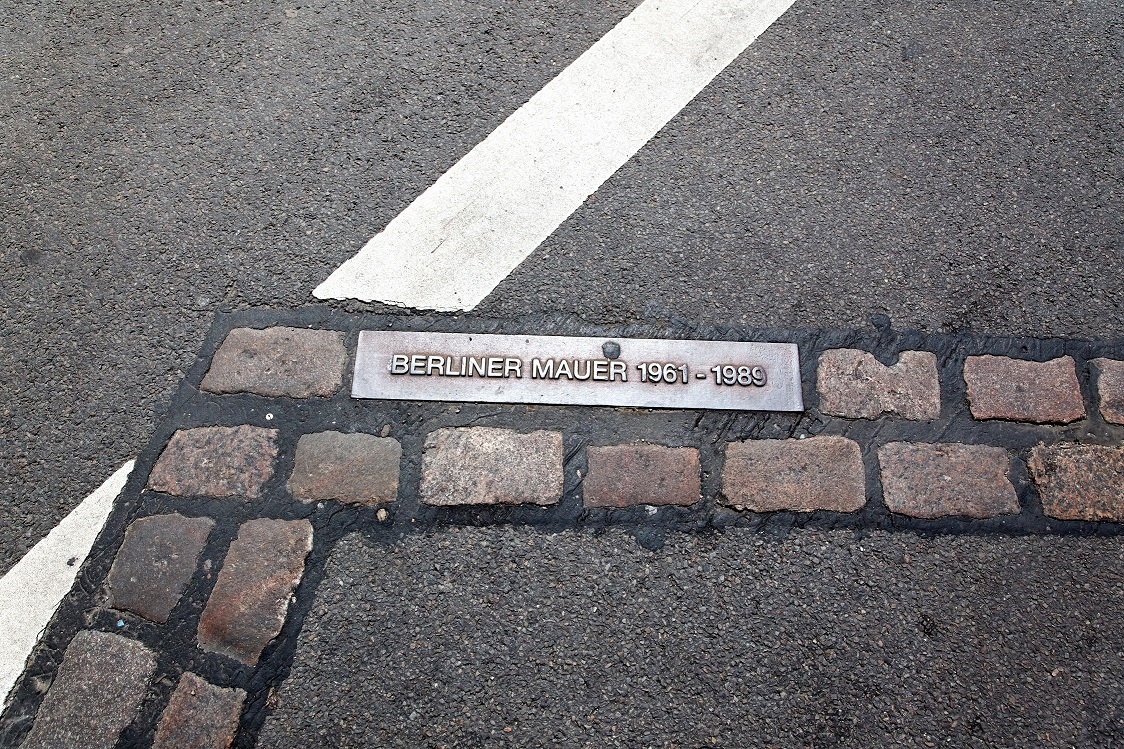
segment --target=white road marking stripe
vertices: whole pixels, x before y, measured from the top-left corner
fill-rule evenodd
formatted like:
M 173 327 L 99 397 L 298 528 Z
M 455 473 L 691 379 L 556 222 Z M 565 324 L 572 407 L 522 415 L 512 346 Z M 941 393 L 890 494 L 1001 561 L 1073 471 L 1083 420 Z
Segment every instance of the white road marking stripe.
M 313 292 L 317 298 L 358 299 L 411 307 L 451 311 L 472 309 L 620 167 L 791 5 L 794 0 L 646 0 L 451 168 Z
M 24 668 L 26 661 L 64 596 L 69 592 L 80 568 L 105 522 L 134 465 L 132 459 L 119 469 L 55 527 L 0 579 L 0 694 L 5 695 L 4 705 L 12 687 Z

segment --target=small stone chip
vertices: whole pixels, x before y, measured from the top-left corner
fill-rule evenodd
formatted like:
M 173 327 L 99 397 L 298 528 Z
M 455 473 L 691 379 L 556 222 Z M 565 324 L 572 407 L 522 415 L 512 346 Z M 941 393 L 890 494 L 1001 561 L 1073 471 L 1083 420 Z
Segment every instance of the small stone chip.
M 303 501 L 336 500 L 354 504 L 369 505 L 394 501 L 397 497 L 401 448 L 397 440 L 365 434 L 346 434 L 330 431 L 303 435 L 298 442 L 294 470 L 287 486 L 294 497 Z
M 1017 514 L 1020 510 L 1017 494 L 1008 477 L 1010 458 L 1005 450 L 998 447 L 952 443 L 928 444 L 903 442 L 886 444 L 878 450 L 878 455 L 885 503 L 892 513 L 927 519 L 949 516 L 963 516 L 980 519 L 1009 514 Z
M 1072 356 L 1065 356 L 1045 362 L 1022 360 L 999 356 L 971 356 L 966 359 L 963 370 L 971 412 L 975 419 L 999 419 L 1037 423 L 1069 423 L 1085 417 L 1085 410 Z
M 820 436 L 799 440 L 753 440 L 732 443 L 726 446 L 720 502 L 729 506 L 761 512 L 785 510 L 800 511 L 826 510 L 840 512 L 855 512 L 866 504 L 864 467 L 860 447 L 853 441 L 839 436 Z
M 1124 522 L 1124 447 L 1061 444 L 1049 446 L 1038 446 L 1032 450 L 1029 462 L 1029 468 L 1042 500 L 1043 509 L 1046 515 L 1063 520 Z
M 191 672 L 184 672 L 161 717 L 157 727 L 153 749 L 228 749 L 234 739 L 246 693 L 242 689 L 217 687 Z
M 628 507 L 640 505 L 693 505 L 700 500 L 700 466 L 698 452 L 695 448 L 676 448 L 654 445 L 617 445 L 613 446 L 591 446 L 587 449 L 588 473 L 583 482 L 584 504 L 588 507 Z
M 239 328 L 230 331 L 214 356 L 210 367 L 201 384 L 201 390 L 217 393 L 232 393 L 247 392 L 269 397 L 309 398 L 314 396 L 325 397 L 333 395 L 342 384 L 347 358 L 343 332 L 285 327 L 273 327 L 262 330 Z
M 118 635 L 93 631 L 80 631 L 73 639 L 66 651 L 55 678 L 40 707 L 33 727 L 22 745 L 23 749 L 113 749 L 123 729 L 135 719 L 156 665 L 156 656 L 142 644 Z
M 1101 414 L 1105 421 L 1114 424 L 1124 424 L 1124 361 L 1100 358 L 1091 362 L 1098 371 L 1098 384 L 1099 406 Z
M 256 664 L 262 651 L 281 630 L 287 614 L 289 600 L 303 574 L 305 558 L 313 546 L 313 528 L 307 520 L 256 519 L 241 524 L 237 538 L 231 544 L 212 593 L 199 622 L 198 639 L 201 648 L 228 656 L 251 666 Z
M 272 476 L 274 460 L 277 454 L 277 430 L 242 425 L 234 427 L 206 427 L 176 431 L 159 458 L 149 477 L 148 489 L 178 496 L 208 496 L 215 497 L 238 496 L 253 498 L 261 496 L 263 485 Z
M 833 349 L 822 353 L 818 364 L 817 387 L 820 398 L 820 411 L 825 414 L 854 418 L 874 419 L 885 413 L 895 414 L 909 420 L 932 420 L 940 417 L 940 390 L 935 353 L 925 351 L 905 351 L 900 354 L 898 364 L 891 366 L 882 365 L 871 353 L 854 349 Z
M 562 435 L 556 432 L 540 431 L 523 434 L 509 430 L 487 427 L 439 429 L 426 437 L 420 492 L 422 503 L 441 506 L 483 504 L 525 504 L 548 505 L 557 503 L 562 495 Z
M 129 525 L 108 577 L 109 604 L 112 608 L 130 611 L 156 623 L 165 623 L 195 571 L 199 555 L 215 522 L 209 518 L 190 518 L 177 514 L 142 517 Z

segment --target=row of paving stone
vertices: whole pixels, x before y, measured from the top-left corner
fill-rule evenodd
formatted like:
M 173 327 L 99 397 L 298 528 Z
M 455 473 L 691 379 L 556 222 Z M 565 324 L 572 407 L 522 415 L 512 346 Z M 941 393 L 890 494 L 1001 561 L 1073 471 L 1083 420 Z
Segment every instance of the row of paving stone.
M 438 506 L 509 504 L 553 505 L 563 497 L 563 434 L 544 430 L 526 433 L 491 427 L 435 429 L 425 440 L 419 491 L 420 503 Z M 759 439 L 728 443 L 725 447 L 718 503 L 756 512 L 824 510 L 845 513 L 860 511 L 867 501 L 864 459 L 859 443 L 841 436 L 815 436 L 802 439 Z M 985 518 L 1020 512 L 1018 496 L 1009 478 L 1013 458 L 1004 448 L 977 444 L 889 442 L 876 450 L 885 504 L 892 513 L 928 519 L 950 516 Z M 235 427 L 206 427 L 177 431 L 149 476 L 149 489 L 181 497 L 259 497 L 273 475 L 279 430 L 243 425 Z M 331 500 L 360 505 L 383 505 L 397 500 L 402 448 L 392 437 L 330 431 L 301 435 L 287 488 L 294 498 L 306 502 Z M 701 469 L 697 448 L 626 444 L 587 447 L 587 470 L 581 485 L 584 506 L 591 508 L 675 505 L 690 506 L 701 501 Z M 1046 515 L 1057 519 L 1124 522 L 1124 448 L 1093 445 L 1059 444 L 1032 448 L 1028 463 Z
M 202 565 L 217 577 L 194 630 L 197 647 L 253 668 L 282 629 L 314 539 L 310 521 L 262 518 L 243 521 L 218 570 Z M 488 427 L 436 428 L 425 437 L 417 485 L 420 503 L 441 506 L 503 504 L 552 505 L 563 499 L 563 434 L 551 430 L 521 431 Z M 112 747 L 137 715 L 156 668 L 157 655 L 146 645 L 117 634 L 83 630 L 72 640 L 23 746 L 28 747 Z M 724 446 L 717 503 L 758 512 L 824 510 L 855 513 L 869 502 L 862 445 L 841 435 L 802 438 L 733 441 Z M 919 518 L 958 517 L 985 518 L 1020 512 L 1019 497 L 1009 477 L 1019 458 L 1002 447 L 980 444 L 888 442 L 874 452 L 885 504 L 891 512 Z M 201 387 L 212 394 L 249 393 L 278 398 L 326 398 L 342 388 L 348 357 L 342 332 L 276 327 L 263 330 L 234 329 L 216 352 Z M 283 430 L 244 424 L 183 429 L 170 436 L 147 479 L 147 489 L 173 498 L 261 498 L 278 470 Z M 166 512 L 137 518 L 128 525 L 106 581 L 109 608 L 132 613 L 159 626 L 167 622 L 199 568 L 201 555 L 216 524 L 213 519 Z M 333 501 L 375 508 L 380 521 L 399 498 L 404 460 L 401 444 L 385 429 L 378 434 L 323 431 L 300 434 L 285 487 L 293 499 L 306 503 Z M 852 419 L 894 418 L 923 421 L 941 416 L 941 393 L 934 353 L 905 351 L 894 366 L 883 365 L 868 352 L 834 348 L 819 355 L 817 385 L 820 412 Z M 579 492 L 588 509 L 702 503 L 700 452 L 696 448 L 650 444 L 589 445 Z M 1087 417 L 1073 359 L 1065 356 L 1045 363 L 982 355 L 966 359 L 963 374 L 972 417 L 1061 425 Z M 1055 444 L 1033 447 L 1026 463 L 1047 515 L 1058 519 L 1124 521 L 1124 451 L 1118 446 Z M 246 692 L 216 685 L 184 670 L 157 723 L 154 747 L 227 747 L 237 732 Z M 1096 359 L 1098 408 L 1104 422 L 1124 425 L 1124 361 Z

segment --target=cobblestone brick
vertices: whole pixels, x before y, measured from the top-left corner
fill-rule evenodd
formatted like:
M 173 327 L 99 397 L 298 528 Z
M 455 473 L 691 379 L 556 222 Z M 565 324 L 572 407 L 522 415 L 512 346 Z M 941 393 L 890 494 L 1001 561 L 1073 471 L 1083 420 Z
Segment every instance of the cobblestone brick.
M 422 502 L 431 505 L 501 504 L 529 504 L 546 505 L 558 503 L 562 494 L 562 435 L 556 432 L 540 431 L 524 434 L 508 430 L 488 427 L 439 429 L 426 437 L 420 493 Z
M 222 654 L 252 666 L 256 664 L 262 651 L 280 631 L 285 621 L 290 597 L 301 579 L 305 558 L 312 547 L 313 533 L 311 524 L 305 520 L 255 519 L 242 524 L 236 540 L 231 544 L 212 593 L 200 620 L 198 631 L 199 645 L 205 650 Z
M 698 452 L 695 448 L 676 448 L 654 445 L 617 445 L 613 446 L 590 446 L 587 450 L 588 472 L 583 481 L 584 505 L 591 507 L 627 507 L 639 505 L 693 505 L 700 500 L 700 468 Z
M 1085 411 L 1072 357 L 1066 356 L 1044 362 L 1037 362 L 998 356 L 969 356 L 964 365 L 964 375 L 971 412 L 975 419 L 999 419 L 1037 423 L 1068 423 L 1084 417 Z
M 1093 445 L 1063 444 L 1037 447 L 1032 450 L 1029 465 L 1034 482 L 1038 488 L 1045 514 L 1058 519 L 1071 520 L 1124 522 L 1124 448 Z
M 156 656 L 142 644 L 117 635 L 92 631 L 82 631 L 75 636 L 66 651 L 58 672 L 39 709 L 33 728 L 22 745 L 23 749 L 113 749 L 122 730 L 135 718 L 156 666 Z
M 823 352 L 818 365 L 817 386 L 820 397 L 820 411 L 825 414 L 854 418 L 874 419 L 885 413 L 894 414 L 910 420 L 932 420 L 940 417 L 940 390 L 935 353 L 923 351 L 906 351 L 901 353 L 897 365 L 883 366 L 871 353 L 853 349 L 835 349 Z
M 199 555 L 215 522 L 208 518 L 187 518 L 177 513 L 140 518 L 129 525 L 108 577 L 109 607 L 135 613 L 153 622 L 165 623 L 195 571 Z
M 149 477 L 148 486 L 151 490 L 179 496 L 201 496 L 224 497 L 228 496 L 259 497 L 264 484 L 272 476 L 274 461 L 278 450 L 276 442 L 279 433 L 275 430 L 243 425 L 234 427 L 207 427 L 176 431 L 159 458 Z
M 926 519 L 948 516 L 965 516 L 979 519 L 1020 512 L 1017 493 L 1008 478 L 1011 459 L 1004 449 L 997 447 L 951 443 L 929 444 L 903 442 L 886 444 L 878 450 L 878 455 L 885 502 L 891 512 Z
M 287 486 L 294 497 L 303 501 L 334 500 L 357 504 L 370 505 L 395 501 L 397 494 L 401 453 L 401 446 L 396 440 L 365 434 L 347 434 L 330 432 L 303 435 L 298 442 L 294 470 Z
M 1124 361 L 1102 358 L 1091 361 L 1098 372 L 1098 392 L 1099 408 L 1102 416 L 1106 422 L 1117 424 L 1124 424 Z
M 191 672 L 184 672 L 159 721 L 152 749 L 227 749 L 233 741 L 246 693 L 242 689 L 216 687 Z
M 784 510 L 804 511 L 823 510 L 852 513 L 866 504 L 863 460 L 858 444 L 846 438 L 834 436 L 821 436 L 803 439 L 773 440 L 754 440 L 732 443 L 726 446 L 720 502 L 733 507 L 761 512 Z
M 202 390 L 218 393 L 247 392 L 269 397 L 306 398 L 316 396 L 325 397 L 333 395 L 341 386 L 347 361 L 343 332 L 283 327 L 273 327 L 262 330 L 239 328 L 230 331 L 214 356 L 210 367 L 201 384 Z

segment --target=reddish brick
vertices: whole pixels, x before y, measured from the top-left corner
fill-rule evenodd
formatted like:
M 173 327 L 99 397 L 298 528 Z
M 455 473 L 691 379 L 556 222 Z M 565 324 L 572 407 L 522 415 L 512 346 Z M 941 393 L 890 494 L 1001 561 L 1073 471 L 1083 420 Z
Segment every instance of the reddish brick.
M 1098 372 L 1098 384 L 1099 406 L 1101 414 L 1106 422 L 1117 424 L 1124 424 L 1124 361 L 1102 358 L 1091 361 Z
M 997 356 L 969 356 L 964 365 L 964 375 L 971 412 L 975 419 L 999 419 L 1039 423 L 1068 423 L 1084 417 L 1085 411 L 1072 357 L 1066 356 L 1044 362 L 1037 362 Z
M 614 446 L 592 446 L 587 449 L 588 472 L 583 482 L 584 504 L 589 507 L 627 507 L 639 505 L 693 505 L 700 500 L 700 468 L 698 452 L 695 448 L 676 448 L 653 445 L 618 445 Z
M 341 386 L 347 361 L 343 332 L 283 327 L 273 327 L 262 330 L 240 328 L 230 331 L 213 358 L 209 369 L 201 384 L 201 390 L 219 393 L 247 392 L 270 397 L 306 398 L 316 396 L 325 397 L 333 395 Z
M 200 620 L 198 631 L 199 645 L 205 650 L 222 654 L 253 666 L 266 646 L 280 632 L 286 618 L 289 601 L 303 574 L 305 558 L 312 547 L 313 533 L 311 524 L 305 520 L 288 521 L 256 518 L 241 525 L 237 539 L 232 542 L 210 598 Z
M 336 500 L 356 504 L 370 505 L 395 501 L 397 494 L 401 453 L 401 446 L 396 440 L 365 434 L 344 434 L 337 431 L 303 435 L 298 442 L 294 470 L 287 486 L 294 497 L 303 501 Z
M 180 496 L 210 496 L 214 497 L 241 496 L 255 498 L 261 495 L 263 485 L 272 476 L 274 460 L 277 454 L 277 431 L 245 425 L 233 427 L 208 427 L 176 431 L 163 451 L 149 477 L 148 487 L 152 490 Z
M 195 571 L 199 555 L 215 522 L 208 518 L 189 518 L 176 514 L 140 518 L 129 525 L 108 577 L 109 607 L 133 612 L 153 622 L 165 623 Z
M 34 725 L 22 745 L 23 749 L 114 749 L 122 730 L 135 719 L 156 666 L 156 657 L 149 649 L 137 642 L 117 635 L 93 631 L 82 631 L 75 636 L 66 651 L 58 672 L 39 709 Z
M 1063 520 L 1101 521 L 1124 522 L 1124 448 L 1093 445 L 1069 445 L 1038 446 L 1032 450 L 1029 462 L 1029 468 L 1042 500 L 1043 509 L 1046 515 Z
M 932 420 L 940 417 L 940 391 L 935 353 L 922 351 L 906 351 L 901 353 L 897 365 L 884 366 L 870 353 L 853 349 L 836 349 L 823 352 L 820 358 L 817 377 L 817 386 L 820 397 L 820 411 L 825 414 L 854 418 L 874 419 L 885 413 L 894 414 L 913 420 Z
M 486 427 L 442 429 L 431 433 L 426 437 L 420 492 L 422 502 L 431 505 L 500 504 L 528 504 L 547 505 L 557 503 L 562 496 L 562 435 L 556 432 L 540 431 L 523 434 L 508 430 Z
M 804 511 L 825 510 L 840 512 L 854 512 L 866 504 L 863 460 L 858 444 L 846 438 L 834 436 L 822 436 L 798 440 L 753 440 L 728 444 L 726 448 L 720 502 L 733 507 L 761 512 L 784 510 Z
M 185 672 L 181 677 L 157 726 L 153 749 L 228 749 L 233 741 L 246 693 L 242 689 L 216 687 L 191 672 Z
M 947 516 L 962 516 L 981 518 L 1018 513 L 1020 508 L 1016 492 L 1008 478 L 1010 459 L 1006 451 L 997 447 L 951 443 L 930 444 L 904 443 L 888 443 L 878 450 L 879 463 L 885 503 L 892 512 L 919 518 L 935 518 Z

